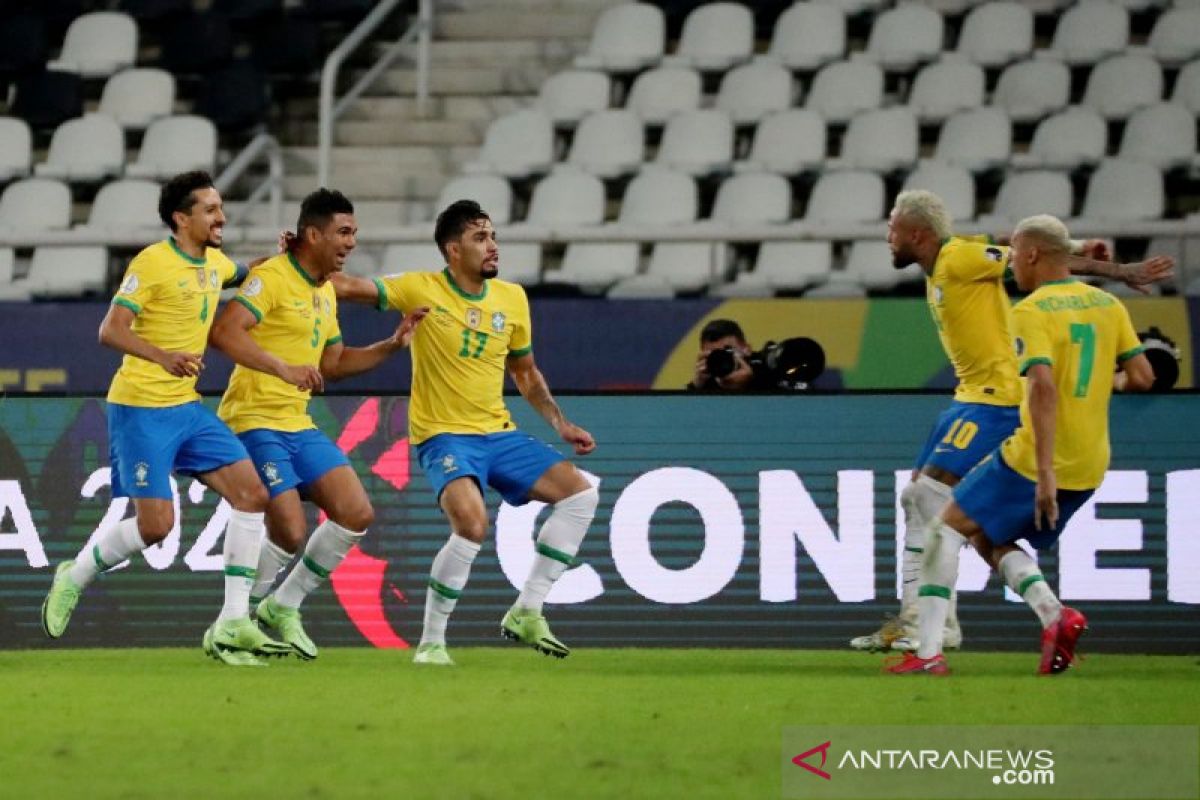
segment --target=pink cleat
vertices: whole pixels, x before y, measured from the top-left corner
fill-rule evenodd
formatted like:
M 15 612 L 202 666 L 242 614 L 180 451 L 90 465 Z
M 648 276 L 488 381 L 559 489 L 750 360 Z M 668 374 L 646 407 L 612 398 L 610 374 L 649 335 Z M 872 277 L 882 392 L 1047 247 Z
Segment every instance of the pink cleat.
M 1037 674 L 1048 675 L 1058 674 L 1068 669 L 1075 659 L 1075 649 L 1080 636 L 1088 627 L 1086 617 L 1076 609 L 1064 606 L 1059 619 L 1053 624 L 1043 630 L 1042 639 L 1042 655 Z
M 892 659 L 885 663 L 885 672 L 896 675 L 925 674 L 940 676 L 948 675 L 950 671 L 944 656 L 940 653 L 930 658 L 921 658 L 912 652 L 906 652 L 900 660 Z

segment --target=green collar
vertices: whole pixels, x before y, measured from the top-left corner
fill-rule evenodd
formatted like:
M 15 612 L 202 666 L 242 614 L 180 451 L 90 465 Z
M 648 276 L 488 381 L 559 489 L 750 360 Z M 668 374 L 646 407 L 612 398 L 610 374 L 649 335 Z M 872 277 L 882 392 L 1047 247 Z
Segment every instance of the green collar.
M 463 298 L 474 301 L 479 301 L 485 298 L 488 292 L 488 284 L 487 280 L 483 280 L 483 289 L 477 294 L 472 294 L 467 292 L 457 285 L 448 267 L 443 269 L 443 273 L 452 289 Z
M 175 253 L 190 263 L 196 265 L 206 265 L 206 256 L 202 258 L 196 258 L 189 255 L 180 248 L 173 236 L 169 236 L 167 240 Z
M 299 263 L 290 251 L 287 255 L 289 262 L 299 275 L 311 286 L 317 286 L 317 281 L 315 281 Z
M 1051 281 L 1047 281 L 1042 284 L 1042 286 L 1058 285 L 1069 284 L 1078 282 L 1077 279 L 1071 278 L 1062 279 Z

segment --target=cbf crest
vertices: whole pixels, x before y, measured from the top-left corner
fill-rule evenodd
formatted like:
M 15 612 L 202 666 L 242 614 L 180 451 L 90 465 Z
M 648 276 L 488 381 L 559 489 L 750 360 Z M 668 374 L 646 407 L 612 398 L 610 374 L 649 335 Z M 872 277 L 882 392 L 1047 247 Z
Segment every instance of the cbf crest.
M 209 273 L 209 285 L 211 289 L 218 289 L 220 283 L 218 274 L 216 270 L 210 270 Z
M 506 322 L 506 317 L 504 313 L 497 311 L 492 314 L 490 324 L 493 331 L 498 334 L 503 333 Z
M 207 270 L 202 267 L 195 268 L 195 274 L 198 286 L 202 290 L 206 288 L 208 279 Z
M 268 486 L 275 486 L 282 482 L 277 465 L 273 462 L 267 462 L 262 465 L 262 471 L 265 479 Z
M 148 476 L 148 465 L 145 461 L 136 463 L 134 470 L 134 474 L 136 486 L 140 487 L 144 487 L 148 486 L 147 478 Z
M 471 307 L 466 310 L 466 323 L 469 328 L 473 330 L 478 329 L 482 321 L 482 311 L 478 308 Z

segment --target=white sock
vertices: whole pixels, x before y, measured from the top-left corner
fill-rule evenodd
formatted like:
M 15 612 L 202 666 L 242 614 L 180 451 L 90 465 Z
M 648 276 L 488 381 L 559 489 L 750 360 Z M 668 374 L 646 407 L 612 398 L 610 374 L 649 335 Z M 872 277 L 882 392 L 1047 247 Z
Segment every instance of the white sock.
M 468 579 L 473 562 L 482 546 L 452 533 L 447 542 L 435 557 L 432 565 L 427 592 L 421 644 L 430 643 L 444 644 L 448 620 Z
M 119 564 L 147 547 L 139 532 L 136 516 L 122 520 L 102 535 L 94 546 L 80 551 L 69 574 L 72 581 L 82 589 L 91 583 L 98 574 Z
M 1008 586 L 1021 596 L 1035 612 L 1044 627 L 1048 627 L 1059 619 L 1062 609 L 1062 604 L 1048 585 L 1043 575 L 1031 557 L 1023 551 L 1014 551 L 1006 554 L 999 562 L 999 568 Z
M 927 535 L 919 594 L 919 634 L 920 644 L 917 655 L 922 658 L 931 658 L 941 652 L 944 628 L 952 594 L 957 578 L 960 552 L 967 540 L 939 518 L 931 524 Z
M 347 553 L 365 533 L 351 531 L 328 519 L 318 526 L 307 542 L 303 556 L 284 580 L 275 594 L 278 603 L 287 608 L 298 608 L 306 596 L 320 586 L 341 562 Z
M 952 487 L 921 473 L 911 485 L 911 498 L 905 509 L 910 505 L 919 527 L 914 528 L 908 525 L 908 516 L 906 512 L 906 533 L 902 575 L 904 580 L 901 604 L 901 618 L 914 623 L 918 616 L 918 594 L 921 583 L 920 574 L 926 540 L 931 522 L 939 518 L 940 513 L 952 496 Z M 956 620 L 956 595 L 952 588 L 948 618 Z
M 255 606 L 269 594 L 270 589 L 281 570 L 290 563 L 294 556 L 267 538 L 263 540 L 257 564 L 255 582 L 251 590 L 249 600 L 251 604 Z
M 232 509 L 225 533 L 223 545 L 224 577 L 224 603 L 217 621 L 249 617 L 249 595 L 255 579 L 259 553 L 263 537 L 264 512 L 251 513 Z
M 534 563 L 516 603 L 518 607 L 540 613 L 545 599 L 552 586 L 572 563 L 595 513 L 599 498 L 597 490 L 593 486 L 585 490 L 564 499 L 555 504 L 552 512 L 540 530 L 536 543 L 536 553 Z

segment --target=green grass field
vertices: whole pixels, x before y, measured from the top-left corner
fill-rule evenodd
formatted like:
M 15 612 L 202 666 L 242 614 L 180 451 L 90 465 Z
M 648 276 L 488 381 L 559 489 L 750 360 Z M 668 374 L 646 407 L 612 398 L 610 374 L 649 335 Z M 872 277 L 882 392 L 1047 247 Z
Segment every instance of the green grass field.
M 1051 679 L 1034 677 L 1037 655 L 968 653 L 951 656 L 955 675 L 945 679 L 881 676 L 879 657 L 847 652 L 756 650 L 578 650 L 563 663 L 517 648 L 458 648 L 456 669 L 414 668 L 407 653 L 361 649 L 324 649 L 318 662 L 281 661 L 263 669 L 230 669 L 203 658 L 197 649 L 0 651 L 0 798 L 369 798 L 777 798 L 781 792 L 781 734 L 787 724 L 1200 723 L 1196 657 L 1092 656 L 1073 672 Z

